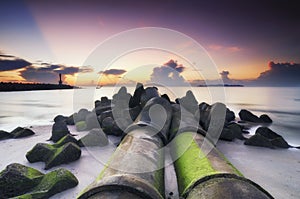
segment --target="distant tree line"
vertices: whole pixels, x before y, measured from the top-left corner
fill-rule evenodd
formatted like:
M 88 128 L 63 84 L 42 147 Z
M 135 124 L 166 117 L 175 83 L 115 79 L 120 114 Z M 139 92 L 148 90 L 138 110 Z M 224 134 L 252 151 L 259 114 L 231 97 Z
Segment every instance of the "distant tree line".
M 21 91 L 40 90 L 46 90 L 65 89 L 71 89 L 75 88 L 73 86 L 61 84 L 62 85 L 53 84 L 35 83 L 24 83 L 6 82 L 1 82 L 0 85 L 0 91 Z

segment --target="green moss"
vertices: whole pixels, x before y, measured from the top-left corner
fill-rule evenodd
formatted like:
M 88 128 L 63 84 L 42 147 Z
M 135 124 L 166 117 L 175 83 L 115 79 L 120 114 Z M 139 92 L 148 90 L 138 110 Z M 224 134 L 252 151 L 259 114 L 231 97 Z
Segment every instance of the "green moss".
M 29 191 L 40 182 L 44 174 L 33 168 L 28 167 L 17 163 L 15 163 L 8 165 L 0 174 L 0 198 L 8 198 L 16 196 L 19 194 L 21 194 L 25 193 Z
M 212 175 L 218 173 L 212 166 L 193 138 L 194 134 L 192 133 L 182 133 L 175 138 L 175 144 L 174 148 L 176 157 L 180 157 L 175 161 L 175 165 L 178 181 L 178 186 L 180 195 L 184 195 L 193 184 L 200 179 L 206 176 Z
M 70 142 L 56 149 L 54 155 L 49 158 L 46 162 L 45 169 L 48 169 L 55 166 L 66 163 L 74 161 L 80 158 L 81 154 L 81 150 L 79 146 L 73 143 Z
M 75 124 L 77 132 L 78 131 L 83 131 L 87 129 L 87 126 L 85 121 L 80 121 Z
M 69 134 L 63 137 L 56 143 L 52 145 L 53 147 L 57 148 L 62 146 L 67 143 L 71 142 L 75 144 L 79 143 L 78 142 L 72 135 Z
M 41 199 L 48 198 L 54 195 L 70 188 L 72 188 L 78 185 L 78 181 L 76 177 L 69 171 L 65 169 L 61 168 L 44 175 L 44 176 L 40 183 L 29 193 L 17 197 L 15 198 L 22 199 Z

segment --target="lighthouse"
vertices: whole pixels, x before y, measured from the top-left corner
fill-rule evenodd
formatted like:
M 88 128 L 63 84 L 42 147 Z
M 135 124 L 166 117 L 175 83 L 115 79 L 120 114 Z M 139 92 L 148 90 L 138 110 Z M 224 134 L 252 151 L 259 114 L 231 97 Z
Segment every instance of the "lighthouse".
M 59 85 L 62 85 L 61 73 L 59 73 L 59 83 L 58 81 Z

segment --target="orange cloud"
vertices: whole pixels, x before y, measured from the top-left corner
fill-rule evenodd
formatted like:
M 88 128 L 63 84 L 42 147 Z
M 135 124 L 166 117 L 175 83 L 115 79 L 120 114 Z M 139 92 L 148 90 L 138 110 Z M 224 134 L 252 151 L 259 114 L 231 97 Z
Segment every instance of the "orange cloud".
M 217 51 L 224 51 L 234 53 L 234 52 L 238 52 L 242 50 L 243 49 L 237 46 L 226 46 L 222 45 L 212 44 L 213 45 L 209 45 L 208 47 L 210 50 Z

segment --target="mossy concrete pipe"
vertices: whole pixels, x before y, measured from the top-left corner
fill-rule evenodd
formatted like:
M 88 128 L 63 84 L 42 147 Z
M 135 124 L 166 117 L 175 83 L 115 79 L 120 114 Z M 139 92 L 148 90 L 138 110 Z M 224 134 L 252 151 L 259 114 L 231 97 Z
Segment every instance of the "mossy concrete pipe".
M 273 198 L 270 194 L 257 184 L 247 179 L 225 158 L 221 152 L 217 150 L 211 142 L 206 139 L 200 134 L 195 132 L 204 131 L 199 127 L 191 126 L 192 122 L 190 121 L 196 121 L 195 116 L 192 114 L 185 113 L 183 118 L 181 115 L 183 108 L 179 111 L 177 106 L 173 106 L 173 115 L 171 133 L 172 131 L 175 138 L 171 141 L 171 150 L 177 177 L 178 187 L 179 193 L 182 198 L 191 199 L 197 199 L 201 198 L 206 199 L 242 198 L 256 198 L 266 199 Z M 175 131 L 179 133 L 175 136 L 174 135 Z M 222 108 L 222 104 L 216 104 L 219 106 Z M 181 120 L 177 118 L 181 116 Z
M 172 115 L 172 109 L 170 103 L 166 100 L 156 96 L 148 101 L 138 117 L 134 124 L 127 128 L 126 132 L 127 134 L 122 141 L 114 153 L 111 158 L 94 183 L 87 187 L 79 197 L 79 199 L 102 199 L 106 198 L 143 199 L 160 199 L 164 198 L 164 147 L 168 130 L 169 129 Z

